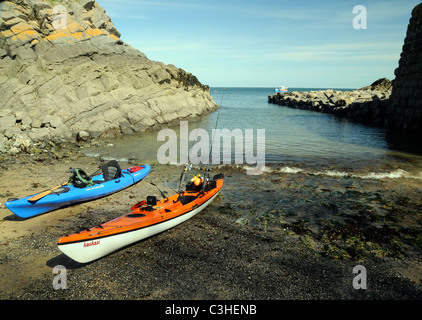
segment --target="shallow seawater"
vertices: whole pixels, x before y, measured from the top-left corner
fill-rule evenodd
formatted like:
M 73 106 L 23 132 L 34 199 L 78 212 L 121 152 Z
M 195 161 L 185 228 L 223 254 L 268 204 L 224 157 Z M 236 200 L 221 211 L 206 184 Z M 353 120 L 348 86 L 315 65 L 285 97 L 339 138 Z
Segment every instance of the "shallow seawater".
M 382 128 L 368 126 L 329 114 L 289 108 L 267 103 L 267 96 L 274 93 L 272 88 L 211 88 L 213 98 L 221 107 L 217 112 L 203 116 L 201 120 L 186 122 L 169 127 L 178 138 L 173 145 L 177 154 L 171 163 L 184 165 L 189 151 L 195 150 L 191 159 L 207 158 L 214 165 L 225 165 L 253 167 L 258 163 L 265 163 L 265 171 L 275 173 L 305 173 L 338 177 L 345 177 L 349 176 L 374 179 L 407 178 L 422 179 L 422 146 L 416 137 L 387 131 Z M 157 140 L 160 131 L 149 131 L 131 136 L 119 137 L 108 142 L 106 147 L 89 148 L 82 150 L 86 155 L 102 157 L 104 159 L 135 159 L 143 163 L 163 163 L 159 156 L 159 151 L 171 139 L 167 134 L 161 141 Z M 227 138 L 216 139 L 214 129 L 224 130 L 228 133 Z M 208 148 L 200 151 L 194 146 L 208 138 Z M 309 88 L 297 89 L 290 90 L 309 91 Z M 204 129 L 199 135 L 196 129 Z M 247 149 L 250 157 L 246 157 Z

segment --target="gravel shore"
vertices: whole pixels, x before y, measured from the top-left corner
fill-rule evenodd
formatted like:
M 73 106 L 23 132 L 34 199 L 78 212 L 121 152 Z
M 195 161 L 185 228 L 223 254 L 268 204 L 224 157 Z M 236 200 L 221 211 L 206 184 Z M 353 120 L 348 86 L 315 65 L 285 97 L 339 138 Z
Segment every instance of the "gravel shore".
M 81 228 L 93 226 L 126 213 L 133 204 L 151 195 L 161 197 L 160 190 L 173 195 L 180 173 L 180 167 L 154 165 L 150 175 L 137 185 L 106 198 L 49 213 L 24 221 L 12 214 L 4 205 L 7 198 L 37 193 L 66 180 L 68 167 L 78 167 L 93 173 L 99 166 L 97 159 L 74 155 L 58 160 L 33 161 L 27 158 L 14 162 L 4 162 L 0 175 L 0 299 L 33 299 L 130 299 L 153 300 L 194 299 L 204 300 L 227 299 L 313 300 L 344 299 L 422 299 L 422 267 L 420 239 L 421 215 L 421 188 L 419 182 L 404 179 L 392 181 L 374 181 L 355 178 L 322 177 L 303 174 L 265 174 L 251 178 L 241 171 L 222 169 L 226 177 L 222 192 L 210 206 L 193 218 L 177 227 L 88 264 L 78 264 L 61 253 L 56 247 L 57 238 L 77 231 Z M 354 289 L 353 284 L 355 265 L 364 265 L 367 271 L 367 289 Z M 59 265 L 66 267 L 67 289 L 53 289 L 54 267 Z M 121 163 L 122 168 L 133 165 L 129 163 Z M 388 188 L 394 184 L 394 191 Z

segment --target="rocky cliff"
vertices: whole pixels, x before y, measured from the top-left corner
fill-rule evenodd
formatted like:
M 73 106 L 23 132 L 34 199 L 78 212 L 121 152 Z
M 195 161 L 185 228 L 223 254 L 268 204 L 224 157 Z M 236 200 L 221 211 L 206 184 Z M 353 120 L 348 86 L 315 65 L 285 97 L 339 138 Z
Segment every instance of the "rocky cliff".
M 65 1 L 47 0 L 15 0 L 0 2 L 0 153 L 16 153 L 22 150 L 29 151 L 32 145 L 41 141 L 59 141 L 135 133 L 154 126 L 212 111 L 218 107 L 211 98 L 208 87 L 201 84 L 195 76 L 177 67 L 150 60 L 141 52 L 122 41 L 119 33 L 102 7 L 92 0 Z
M 409 22 L 407 32 L 402 51 L 401 57 L 399 61 L 399 66 L 395 71 L 395 81 L 389 106 L 387 110 L 386 122 L 388 126 L 399 128 L 422 131 L 422 4 L 418 4 L 412 11 L 412 16 Z

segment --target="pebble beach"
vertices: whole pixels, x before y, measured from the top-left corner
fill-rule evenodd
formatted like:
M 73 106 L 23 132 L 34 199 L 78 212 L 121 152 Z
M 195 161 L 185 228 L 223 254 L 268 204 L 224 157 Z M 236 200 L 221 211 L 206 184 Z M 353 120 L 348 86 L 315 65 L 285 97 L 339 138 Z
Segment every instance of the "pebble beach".
M 374 180 L 350 177 L 331 177 L 304 173 L 270 172 L 251 178 L 241 169 L 226 167 L 215 169 L 226 174 L 222 192 L 209 207 L 188 221 L 174 228 L 88 264 L 79 264 L 58 251 L 56 244 L 58 238 L 101 223 L 126 213 L 132 205 L 150 195 L 173 194 L 180 175 L 180 167 L 152 164 L 152 171 L 140 184 L 105 198 L 52 212 L 31 219 L 23 220 L 12 214 L 3 204 L 7 199 L 40 192 L 68 178 L 68 167 L 78 167 L 90 172 L 97 171 L 100 159 L 82 156 L 77 150 L 64 151 L 54 158 L 28 155 L 3 161 L 0 176 L 0 298 L 4 300 L 65 300 L 69 299 L 152 300 L 195 299 L 200 300 L 232 299 L 285 300 L 394 299 L 403 300 L 422 298 L 421 222 L 422 206 L 422 190 L 419 180 L 403 178 Z M 367 272 L 367 289 L 355 289 L 353 267 L 363 265 Z M 66 267 L 66 289 L 54 289 L 53 282 L 57 265 Z M 135 163 L 121 163 L 122 169 Z

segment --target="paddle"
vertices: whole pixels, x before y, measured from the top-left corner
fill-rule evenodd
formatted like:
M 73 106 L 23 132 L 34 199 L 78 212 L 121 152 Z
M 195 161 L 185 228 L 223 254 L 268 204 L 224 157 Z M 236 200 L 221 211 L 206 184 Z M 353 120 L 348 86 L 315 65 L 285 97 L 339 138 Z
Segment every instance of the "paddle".
M 53 191 L 59 188 L 68 184 L 68 182 L 66 182 L 62 184 L 51 189 L 47 190 L 32 197 L 28 199 L 28 202 L 35 202 L 44 197 L 48 195 Z M 99 169 L 92 174 L 87 177 L 89 177 L 93 176 L 101 170 L 101 166 L 99 166 Z M 74 169 L 70 168 L 70 172 L 73 172 Z
M 38 194 L 28 199 L 29 202 L 35 202 L 49 194 L 53 191 L 63 186 L 67 185 L 67 182 L 60 185 L 48 190 Z

